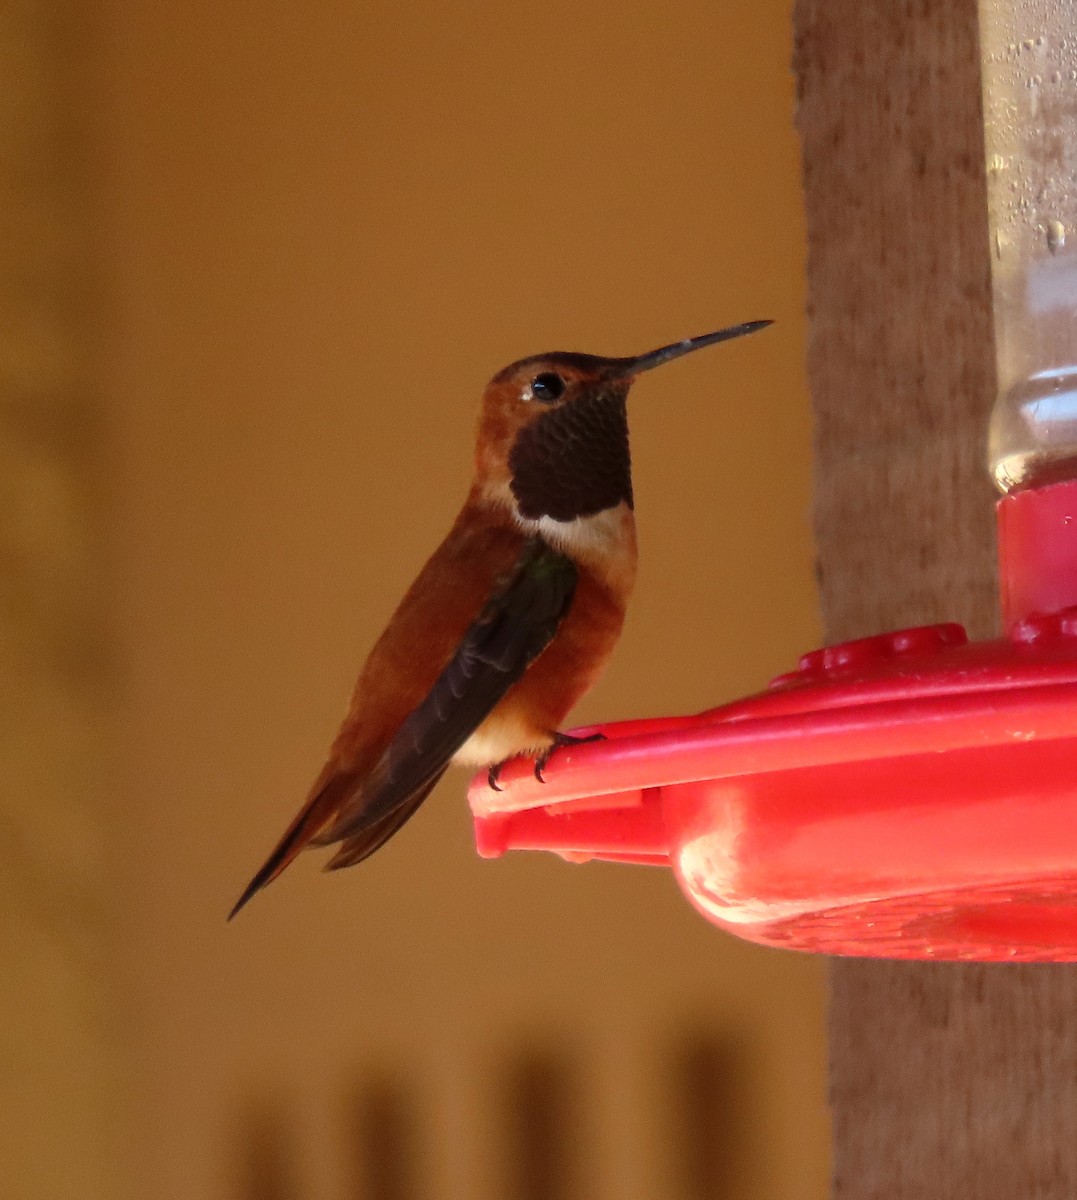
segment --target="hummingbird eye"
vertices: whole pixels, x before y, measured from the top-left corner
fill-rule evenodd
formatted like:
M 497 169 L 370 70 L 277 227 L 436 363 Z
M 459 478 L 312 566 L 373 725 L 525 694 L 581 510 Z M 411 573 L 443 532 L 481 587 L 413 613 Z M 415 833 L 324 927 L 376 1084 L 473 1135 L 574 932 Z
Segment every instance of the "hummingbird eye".
M 557 374 L 553 372 L 544 372 L 535 377 L 531 382 L 530 387 L 531 396 L 535 399 L 544 402 L 553 402 L 562 396 L 565 390 L 565 381 Z

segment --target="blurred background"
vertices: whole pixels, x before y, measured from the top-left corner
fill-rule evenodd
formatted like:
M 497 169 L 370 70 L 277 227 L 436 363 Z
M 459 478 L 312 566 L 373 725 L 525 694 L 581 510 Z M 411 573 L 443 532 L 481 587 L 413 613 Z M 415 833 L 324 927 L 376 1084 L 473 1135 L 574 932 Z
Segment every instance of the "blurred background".
M 324 877 L 309 854 L 229 926 L 224 915 L 303 797 L 335 730 L 359 663 L 466 492 L 478 398 L 489 375 L 513 358 L 554 348 L 624 355 L 744 319 L 775 318 L 774 330 L 691 357 L 639 382 L 630 407 L 642 570 L 624 636 L 606 676 L 573 716 L 580 722 L 699 710 L 759 687 L 817 641 L 810 526 L 810 421 L 803 372 L 803 244 L 787 0 L 679 0 L 631 7 L 589 0 L 505 6 L 493 0 L 184 6 L 13 0 L 0 12 L 0 551 L 3 555 L 0 1068 L 3 1196 L 236 1200 L 819 1200 L 828 1191 L 821 964 L 735 942 L 702 922 L 663 871 L 518 856 L 482 863 L 473 853 L 463 773 L 452 771 L 407 830 L 361 869 Z

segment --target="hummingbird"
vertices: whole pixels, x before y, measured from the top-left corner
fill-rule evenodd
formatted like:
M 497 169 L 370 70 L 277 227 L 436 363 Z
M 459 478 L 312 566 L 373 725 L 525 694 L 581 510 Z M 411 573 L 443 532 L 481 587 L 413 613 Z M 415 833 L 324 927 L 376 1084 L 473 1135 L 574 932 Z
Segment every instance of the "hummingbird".
M 558 731 L 568 712 L 598 678 L 619 638 L 636 572 L 637 553 L 626 400 L 636 376 L 698 349 L 757 331 L 772 323 L 761 319 L 666 345 L 637 357 L 609 357 L 559 351 L 521 359 L 498 371 L 484 390 L 478 426 L 473 483 L 452 528 L 411 585 L 361 670 L 342 725 L 302 807 L 230 912 L 229 920 L 307 846 L 337 846 L 327 871 L 355 865 L 375 853 L 416 811 L 451 764 L 488 768 L 488 784 L 497 790 L 499 770 L 512 756 L 531 754 L 538 779 L 555 749 L 588 740 Z

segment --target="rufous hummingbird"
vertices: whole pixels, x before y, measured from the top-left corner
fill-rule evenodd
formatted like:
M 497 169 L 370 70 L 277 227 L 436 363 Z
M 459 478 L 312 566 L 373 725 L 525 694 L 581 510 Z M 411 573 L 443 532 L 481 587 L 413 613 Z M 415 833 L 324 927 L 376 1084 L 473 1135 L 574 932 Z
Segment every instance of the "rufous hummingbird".
M 626 405 L 628 392 L 637 375 L 693 351 L 764 328 L 770 321 L 753 321 L 675 343 L 637 357 L 619 359 L 558 351 L 517 361 L 495 375 L 484 391 L 479 422 L 473 484 L 453 526 L 406 594 L 360 671 L 349 708 L 323 767 L 298 814 L 236 903 L 230 919 L 306 846 L 340 844 L 326 870 L 352 866 L 375 852 L 411 817 L 451 763 L 489 768 L 489 784 L 496 788 L 499 768 L 510 756 L 532 754 L 538 779 L 554 748 L 581 740 L 557 731 L 568 712 L 597 679 L 619 637 L 636 571 L 637 551 Z

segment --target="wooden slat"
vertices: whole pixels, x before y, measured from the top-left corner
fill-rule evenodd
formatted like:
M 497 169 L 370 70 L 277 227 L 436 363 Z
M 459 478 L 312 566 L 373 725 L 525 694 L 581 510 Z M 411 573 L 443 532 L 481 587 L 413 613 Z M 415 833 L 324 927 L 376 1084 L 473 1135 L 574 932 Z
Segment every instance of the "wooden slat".
M 0 1113 L 0 1196 L 116 1200 L 123 1194 L 118 1127 L 123 1114 L 120 1047 L 125 1023 L 110 1007 L 115 997 L 107 809 L 112 802 L 111 706 L 115 693 L 114 662 L 105 614 L 107 585 L 102 548 L 105 442 L 100 400 L 90 381 L 89 358 L 96 307 L 86 226 L 87 184 L 82 168 L 84 103 L 78 75 L 88 56 L 80 7 L 49 0 L 24 0 L 0 10 Z

